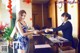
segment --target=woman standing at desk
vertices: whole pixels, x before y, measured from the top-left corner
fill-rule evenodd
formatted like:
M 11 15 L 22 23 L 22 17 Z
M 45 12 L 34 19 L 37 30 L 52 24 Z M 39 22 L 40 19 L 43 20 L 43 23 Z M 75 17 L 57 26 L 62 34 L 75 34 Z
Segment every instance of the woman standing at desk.
M 25 10 L 21 10 L 19 11 L 19 14 L 18 14 L 19 16 L 16 22 L 15 28 L 13 30 L 12 34 L 10 35 L 13 36 L 14 33 L 16 32 L 17 33 L 17 40 L 19 42 L 19 45 L 18 44 L 16 45 L 16 49 L 18 49 L 18 53 L 27 53 L 27 51 L 29 46 L 29 38 L 27 37 L 29 34 L 32 34 L 35 33 L 36 31 L 33 32 L 33 31 L 28 31 L 28 27 L 26 23 L 24 20 L 26 16 L 26 11 Z M 17 31 L 17 32 L 16 31 Z
M 59 27 L 51 29 L 46 29 L 45 32 L 52 31 L 52 32 L 56 32 L 62 30 L 63 36 L 64 38 L 68 39 L 71 43 L 73 48 L 75 48 L 75 44 L 74 43 L 72 33 L 73 29 L 72 25 L 70 21 L 67 21 L 71 19 L 71 15 L 67 13 L 64 13 L 60 16 L 62 16 L 62 20 L 63 22 Z

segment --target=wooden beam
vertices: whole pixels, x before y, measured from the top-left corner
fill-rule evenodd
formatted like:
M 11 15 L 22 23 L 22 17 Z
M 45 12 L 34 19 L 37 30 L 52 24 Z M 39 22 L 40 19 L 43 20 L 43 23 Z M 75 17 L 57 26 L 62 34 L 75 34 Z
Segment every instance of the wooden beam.
M 80 40 L 80 14 L 79 16 L 80 12 L 80 3 L 79 2 L 80 0 L 78 0 L 78 37 Z
M 64 0 L 64 12 L 67 12 L 67 0 Z

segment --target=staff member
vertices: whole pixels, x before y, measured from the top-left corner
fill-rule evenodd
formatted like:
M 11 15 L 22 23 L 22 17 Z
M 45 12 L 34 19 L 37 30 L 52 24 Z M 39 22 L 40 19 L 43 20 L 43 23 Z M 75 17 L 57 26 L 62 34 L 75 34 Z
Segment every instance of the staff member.
M 75 47 L 72 34 L 73 29 L 72 25 L 70 21 L 67 21 L 71 19 L 71 15 L 67 13 L 64 13 L 61 15 L 63 23 L 58 27 L 56 28 L 50 29 L 46 29 L 45 32 L 52 31 L 52 32 L 56 32 L 62 30 L 63 36 L 63 37 L 67 39 L 72 43 L 72 47 L 75 48 Z

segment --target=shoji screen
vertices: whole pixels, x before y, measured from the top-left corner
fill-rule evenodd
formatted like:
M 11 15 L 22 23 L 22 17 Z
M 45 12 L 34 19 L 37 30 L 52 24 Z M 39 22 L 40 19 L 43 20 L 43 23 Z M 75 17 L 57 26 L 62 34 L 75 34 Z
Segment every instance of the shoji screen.
M 73 36 L 76 37 L 77 37 L 78 33 L 78 5 L 77 0 L 75 0 L 75 2 L 73 4 L 67 3 L 67 9 L 68 13 L 70 13 L 72 17 L 72 19 L 70 20 L 73 26 Z M 69 0 L 68 3 L 70 1 L 71 2 L 74 0 Z

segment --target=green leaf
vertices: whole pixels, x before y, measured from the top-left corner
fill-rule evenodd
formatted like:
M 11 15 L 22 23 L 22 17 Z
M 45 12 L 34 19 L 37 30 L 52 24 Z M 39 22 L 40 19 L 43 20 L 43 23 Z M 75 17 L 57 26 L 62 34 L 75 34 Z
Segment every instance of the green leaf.
M 8 27 L 6 28 L 5 29 L 5 34 L 4 32 L 3 37 L 5 40 L 9 40 L 10 38 L 11 32 L 12 34 L 13 27 Z

